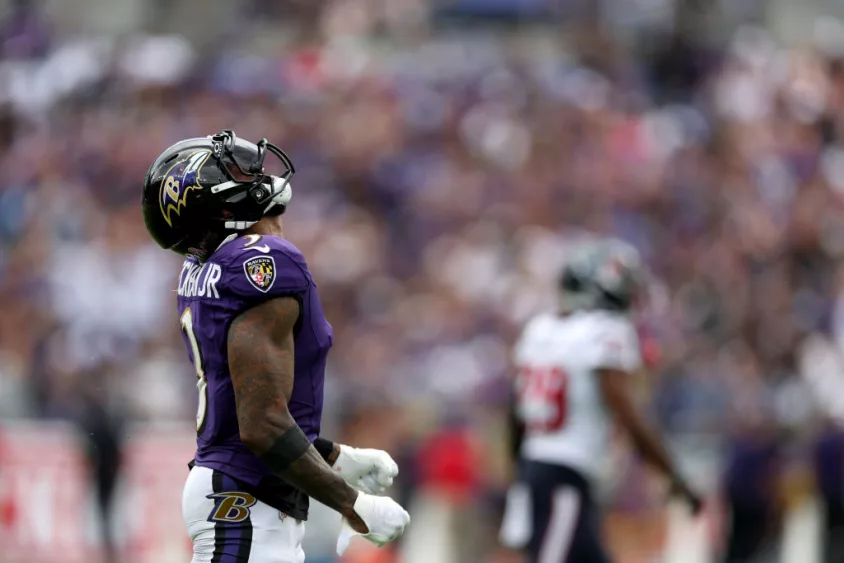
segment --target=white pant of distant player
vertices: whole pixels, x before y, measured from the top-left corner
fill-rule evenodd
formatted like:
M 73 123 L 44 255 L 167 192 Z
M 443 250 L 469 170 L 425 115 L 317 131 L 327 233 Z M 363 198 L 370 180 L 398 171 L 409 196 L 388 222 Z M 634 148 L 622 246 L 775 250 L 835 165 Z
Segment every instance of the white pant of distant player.
M 190 472 L 183 493 L 183 515 L 193 546 L 194 553 L 191 563 L 304 563 L 305 555 L 301 545 L 305 529 L 304 522 L 294 519 L 259 501 L 253 496 L 241 490 L 237 483 L 227 475 L 208 468 L 196 466 Z

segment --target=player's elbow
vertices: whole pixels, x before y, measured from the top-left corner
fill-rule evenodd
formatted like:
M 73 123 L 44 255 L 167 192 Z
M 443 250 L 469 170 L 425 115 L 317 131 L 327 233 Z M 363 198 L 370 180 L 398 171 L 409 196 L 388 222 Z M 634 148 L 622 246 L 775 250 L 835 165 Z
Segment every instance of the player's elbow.
M 295 424 L 285 408 L 284 412 L 272 412 L 264 413 L 260 416 L 252 417 L 247 421 L 241 421 L 239 431 L 241 442 L 251 451 L 257 455 L 262 455 L 270 449 L 275 442 L 290 428 L 291 424 Z
M 262 432 L 255 428 L 240 428 L 240 440 L 249 450 L 257 455 L 259 455 L 268 450 L 271 443 L 266 433 Z

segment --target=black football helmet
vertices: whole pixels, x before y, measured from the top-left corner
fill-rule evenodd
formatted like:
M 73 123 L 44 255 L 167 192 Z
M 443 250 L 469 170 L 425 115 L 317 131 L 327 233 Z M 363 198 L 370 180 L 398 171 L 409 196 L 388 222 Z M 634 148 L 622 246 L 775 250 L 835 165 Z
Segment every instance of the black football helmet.
M 283 213 L 292 195 L 290 180 L 295 171 L 290 158 L 280 149 L 263 138 L 256 144 L 239 138 L 229 129 L 212 136 L 184 140 L 166 149 L 151 165 L 145 178 L 142 200 L 142 210 L 146 226 L 153 239 L 163 248 L 184 254 L 201 244 L 209 234 L 222 234 L 243 230 L 253 225 L 266 215 L 278 215 Z M 268 152 L 275 158 L 266 159 Z
M 622 312 L 626 312 L 632 307 L 647 285 L 648 273 L 637 250 L 630 245 L 617 239 L 605 239 L 587 243 L 577 248 L 566 261 L 559 279 L 562 306 L 564 310 L 601 309 Z

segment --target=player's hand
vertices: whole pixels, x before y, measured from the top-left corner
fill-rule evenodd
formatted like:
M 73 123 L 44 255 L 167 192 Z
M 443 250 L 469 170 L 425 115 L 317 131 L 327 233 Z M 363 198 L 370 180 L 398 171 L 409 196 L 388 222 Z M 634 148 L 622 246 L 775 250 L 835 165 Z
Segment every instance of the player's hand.
M 340 445 L 340 452 L 332 467 L 340 474 L 349 485 L 367 494 L 381 494 L 392 484 L 395 477 L 398 473 L 398 466 L 388 453 L 382 450 L 353 448 L 345 445 Z
M 671 492 L 672 496 L 679 496 L 688 504 L 692 516 L 695 517 L 700 513 L 703 507 L 703 502 L 699 495 L 692 490 L 685 481 L 679 478 L 674 478 L 672 481 Z
M 337 545 L 337 554 L 342 556 L 354 535 L 360 535 L 369 541 L 380 547 L 395 540 L 401 536 L 410 521 L 409 514 L 397 503 L 389 497 L 380 497 L 360 492 L 354 504 L 354 511 L 367 527 L 368 532 L 355 531 L 344 517 Z

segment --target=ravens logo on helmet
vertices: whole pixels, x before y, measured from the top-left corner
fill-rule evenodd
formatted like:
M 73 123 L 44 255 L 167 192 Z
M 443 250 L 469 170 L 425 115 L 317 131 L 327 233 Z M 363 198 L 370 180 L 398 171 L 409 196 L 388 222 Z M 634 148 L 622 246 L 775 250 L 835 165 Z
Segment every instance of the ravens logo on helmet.
M 158 156 L 148 170 L 143 187 L 142 211 L 147 229 L 154 240 L 163 248 L 184 254 L 200 246 L 209 239 L 220 239 L 230 233 L 247 229 L 266 215 L 277 215 L 283 213 L 292 195 L 290 180 L 295 171 L 290 159 L 281 149 L 264 139 L 254 143 L 238 138 L 232 130 L 225 130 L 213 136 L 183 140 L 168 148 Z M 266 160 L 268 153 L 275 158 L 271 161 Z

